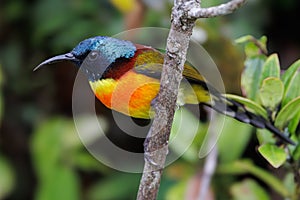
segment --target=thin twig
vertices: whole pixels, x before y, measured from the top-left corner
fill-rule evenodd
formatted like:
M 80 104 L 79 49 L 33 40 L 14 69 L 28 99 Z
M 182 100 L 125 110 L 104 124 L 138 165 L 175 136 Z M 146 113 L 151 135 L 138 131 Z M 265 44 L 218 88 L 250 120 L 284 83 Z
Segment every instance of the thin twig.
M 230 2 L 213 7 L 207 8 L 201 8 L 201 6 L 200 5 L 191 9 L 188 14 L 190 17 L 195 18 L 209 18 L 218 16 L 225 15 L 229 14 L 233 12 L 242 6 L 246 1 L 247 0 L 232 0 Z
M 216 168 L 217 163 L 218 151 L 216 143 L 216 139 L 218 136 L 218 130 L 215 129 L 219 126 L 217 126 L 216 118 L 216 114 L 213 110 L 211 114 L 211 119 L 213 124 L 211 126 L 213 127 L 209 133 L 208 134 L 208 140 L 209 146 L 213 146 L 205 161 L 203 172 L 201 179 L 201 183 L 197 200 L 205 200 L 208 193 L 211 180 Z

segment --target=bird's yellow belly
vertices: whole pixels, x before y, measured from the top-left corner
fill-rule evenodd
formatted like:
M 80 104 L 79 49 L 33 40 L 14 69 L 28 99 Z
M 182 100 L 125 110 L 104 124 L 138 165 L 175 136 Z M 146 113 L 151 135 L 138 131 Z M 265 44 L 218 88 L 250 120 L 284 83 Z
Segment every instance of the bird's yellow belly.
M 159 80 L 141 74 L 137 74 L 132 71 L 130 71 L 125 74 L 118 80 L 110 79 L 104 79 L 93 82 L 90 82 L 91 87 L 97 98 L 107 107 L 127 115 L 138 118 L 144 118 L 148 119 L 153 115 L 153 111 L 151 109 L 151 101 L 157 96 L 159 89 Z
M 151 108 L 151 104 L 152 100 L 156 97 L 159 91 L 159 80 L 154 78 L 149 77 L 142 74 L 138 74 L 132 71 L 129 71 L 120 78 L 121 79 L 115 80 L 110 78 L 108 79 L 103 79 L 89 83 L 97 98 L 107 107 L 111 109 L 115 110 L 124 114 L 130 116 L 137 118 L 142 118 L 147 119 L 153 116 L 154 112 Z M 179 105 L 184 105 L 185 103 L 192 104 L 197 104 L 200 102 L 206 102 L 210 101 L 210 97 L 208 92 L 199 85 L 190 85 L 187 83 L 181 83 L 178 96 L 177 103 Z

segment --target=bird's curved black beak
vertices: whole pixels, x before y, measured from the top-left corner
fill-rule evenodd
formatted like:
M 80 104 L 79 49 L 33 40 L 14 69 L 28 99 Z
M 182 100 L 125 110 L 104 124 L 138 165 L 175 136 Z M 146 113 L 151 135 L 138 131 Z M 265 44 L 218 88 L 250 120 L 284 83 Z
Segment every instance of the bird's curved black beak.
M 55 63 L 58 62 L 69 60 L 70 61 L 76 62 L 79 60 L 71 53 L 67 53 L 65 54 L 59 55 L 48 59 L 41 63 L 36 67 L 32 70 L 34 71 L 41 67 L 42 66 Z

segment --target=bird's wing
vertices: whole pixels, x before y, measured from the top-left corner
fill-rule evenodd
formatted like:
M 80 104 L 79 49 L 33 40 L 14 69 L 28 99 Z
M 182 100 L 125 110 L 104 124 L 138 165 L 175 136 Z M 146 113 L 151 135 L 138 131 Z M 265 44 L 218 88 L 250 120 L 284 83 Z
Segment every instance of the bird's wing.
M 136 53 L 138 54 L 136 58 L 134 69 L 137 73 L 143 74 L 154 78 L 160 79 L 164 60 L 164 54 L 161 52 L 155 49 L 147 47 L 141 48 L 142 47 L 138 48 Z M 184 66 L 183 77 L 189 81 L 189 82 L 202 83 L 204 82 L 204 78 L 201 75 L 197 70 L 197 69 L 187 62 L 186 62 Z

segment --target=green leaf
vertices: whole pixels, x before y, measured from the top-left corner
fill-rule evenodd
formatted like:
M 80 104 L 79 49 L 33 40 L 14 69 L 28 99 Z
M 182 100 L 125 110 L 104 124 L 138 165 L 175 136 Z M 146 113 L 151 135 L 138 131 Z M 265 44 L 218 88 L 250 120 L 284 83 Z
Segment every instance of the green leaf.
M 81 152 L 75 152 L 77 153 L 73 155 L 73 159 L 72 160 L 74 165 L 78 168 L 85 171 L 91 171 L 93 172 L 98 171 L 105 174 L 106 173 L 108 173 L 109 169 L 109 168 L 100 162 L 91 154 L 85 151 Z
M 251 133 L 252 127 L 248 125 L 244 124 L 233 119 L 232 118 L 226 117 L 224 122 L 223 127 L 220 124 L 221 130 L 220 137 L 218 141 L 218 144 L 220 163 L 229 162 L 233 161 L 241 157 L 246 148 L 248 143 L 251 138 Z
M 87 199 L 93 200 L 106 199 L 104 200 L 126 199 L 134 199 L 136 194 L 136 192 L 138 189 L 138 185 L 140 177 L 140 174 L 118 173 L 114 173 L 114 175 L 112 175 L 107 178 L 102 179 L 91 187 L 89 190 L 87 195 Z
M 257 99 L 257 96 L 258 90 L 260 86 L 261 74 L 263 65 L 266 59 L 266 57 L 262 55 L 263 56 L 257 56 L 252 58 L 248 58 L 245 63 L 245 68 L 242 74 L 241 80 L 241 84 L 243 91 L 248 98 L 254 101 L 258 100 Z
M 299 88 L 300 82 L 300 71 L 299 73 L 300 65 L 300 60 L 298 60 L 292 64 L 284 73 L 282 76 L 282 80 L 284 84 L 284 89 L 285 87 L 283 98 L 281 105 L 283 107 L 292 100 L 300 96 L 300 86 Z M 290 122 L 288 128 L 289 126 L 289 132 L 294 134 L 296 130 L 300 121 L 300 111 Z
M 257 137 L 260 145 L 261 144 L 269 143 L 274 144 L 276 142 L 276 138 L 275 140 L 274 136 L 269 130 L 265 129 L 257 129 Z
M 277 168 L 281 166 L 286 160 L 287 156 L 284 149 L 280 148 L 275 145 L 267 143 L 268 144 L 264 144 L 259 147 L 258 150 L 263 157 L 274 167 Z
M 33 134 L 31 144 L 32 159 L 39 183 L 36 193 L 36 200 L 59 199 L 74 200 L 79 199 L 79 180 L 74 170 L 71 165 L 73 157 L 79 147 L 80 141 L 76 132 L 73 121 L 62 118 L 55 118 L 39 124 L 38 128 Z
M 290 196 L 289 194 L 289 190 L 283 185 L 282 180 L 281 180 L 276 177 L 272 173 L 261 168 L 255 165 L 249 160 L 238 160 L 231 163 L 222 164 L 218 165 L 217 171 L 218 173 L 229 174 L 238 174 L 236 175 L 242 174 L 249 173 L 255 176 L 266 184 L 271 188 L 284 197 L 286 197 Z
M 182 108 L 178 110 L 177 110 L 174 117 L 174 121 L 172 125 L 170 141 L 169 142 L 170 149 L 179 155 L 183 154 L 183 158 L 186 159 L 191 162 L 192 161 L 197 161 L 199 160 L 198 155 L 199 147 L 194 145 L 191 145 L 196 135 L 199 131 L 199 130 L 204 129 L 199 122 L 199 119 L 195 118 L 193 114 L 186 109 Z
M 284 91 L 284 95 L 283 100 L 281 105 L 282 107 L 286 105 L 288 102 L 297 97 L 300 96 L 300 86 L 299 88 L 300 82 L 300 70 L 299 72 L 300 66 L 300 60 L 299 60 L 294 63 L 286 70 L 282 76 L 282 82 L 283 80 L 285 90 Z
M 242 181 L 242 182 L 234 184 L 230 189 L 230 191 L 232 195 L 234 200 L 253 200 L 257 199 L 262 200 L 268 200 L 270 199 L 267 192 L 264 190 L 262 186 L 261 186 L 255 181 L 251 179 L 246 179 Z
M 58 199 L 71 200 L 75 200 L 79 199 L 79 193 L 80 189 L 79 184 L 79 180 L 76 174 L 72 169 L 65 167 L 59 166 L 53 168 L 53 171 L 46 181 L 42 182 L 38 185 L 38 189 L 36 193 L 36 200 L 49 200 Z
M 294 99 L 284 106 L 279 112 L 275 120 L 275 126 L 279 128 L 280 129 L 284 129 L 290 120 L 291 120 L 296 116 L 297 116 L 300 111 L 300 97 L 296 97 L 298 98 Z
M 234 41 L 239 44 L 240 44 L 249 42 L 253 39 L 255 38 L 251 35 L 246 35 L 244 36 L 243 36 L 239 38 L 238 38 Z
M 296 72 L 297 72 L 300 67 L 300 60 L 298 60 L 292 64 L 283 74 L 282 76 L 282 80 L 285 85 L 288 84 L 289 84 L 289 83 L 293 77 Z
M 299 162 L 300 158 L 300 145 L 297 145 L 293 152 L 292 151 L 292 156 L 294 160 L 298 160 Z
M 261 85 L 259 96 L 263 106 L 272 110 L 274 110 L 281 101 L 283 96 L 284 88 L 283 84 L 279 78 L 271 77 L 263 80 L 262 87 Z
M 230 99 L 234 100 L 246 106 L 247 110 L 259 115 L 267 119 L 267 111 L 257 103 L 249 99 L 241 97 L 241 96 L 234 95 L 230 94 L 226 94 L 225 96 Z
M 269 77 L 275 77 L 280 78 L 280 66 L 278 56 L 277 54 L 271 54 L 266 60 L 263 66 L 262 73 L 260 81 L 260 85 L 262 84 L 263 80 Z
M 283 183 L 287 189 L 288 189 L 290 194 L 295 194 L 296 189 L 296 185 L 297 183 L 295 182 L 294 175 L 292 172 L 288 172 L 284 178 L 283 181 Z M 292 199 L 294 198 L 289 198 Z
M 183 181 L 181 181 L 176 184 L 168 190 L 166 196 L 165 195 L 164 199 L 171 200 L 180 200 L 184 199 L 184 198 L 186 195 L 187 189 L 191 189 L 191 187 L 187 188 L 187 180 Z M 198 177 L 197 177 L 198 179 L 200 178 Z
M 296 132 L 296 130 L 299 124 L 300 120 L 300 111 L 299 113 L 295 115 L 293 119 L 291 119 L 290 123 L 289 121 L 288 129 L 290 133 L 295 134 Z
M 15 186 L 15 174 L 13 170 L 13 168 L 7 160 L 1 155 L 0 156 L 0 194 L 0 199 L 5 199 L 14 188 Z
M 245 52 L 247 57 L 249 58 L 255 56 L 261 55 L 263 53 L 267 53 L 266 43 L 267 41 L 267 37 L 263 36 L 259 39 L 257 39 L 250 35 L 246 35 L 246 36 L 241 37 L 235 40 L 235 42 L 240 44 L 242 43 L 246 43 L 245 48 Z
M 58 165 L 63 165 L 59 161 L 63 159 L 66 160 L 71 160 L 71 157 L 77 148 L 82 146 L 82 145 L 76 131 L 73 121 L 69 120 L 65 118 L 53 118 L 53 119 L 40 123 L 37 129 L 33 134 L 31 142 L 31 148 L 34 167 L 35 167 L 39 178 L 43 179 L 49 176 L 50 171 L 52 171 L 52 168 Z
M 33 134 L 31 141 L 31 148 L 33 163 L 34 166 L 39 179 L 43 180 L 52 175 L 48 175 L 54 170 L 52 170 L 53 166 L 59 161 L 63 150 L 60 144 L 61 138 L 63 134 L 65 126 L 64 124 L 64 120 L 60 119 L 54 119 L 46 122 L 40 123 L 37 129 Z

